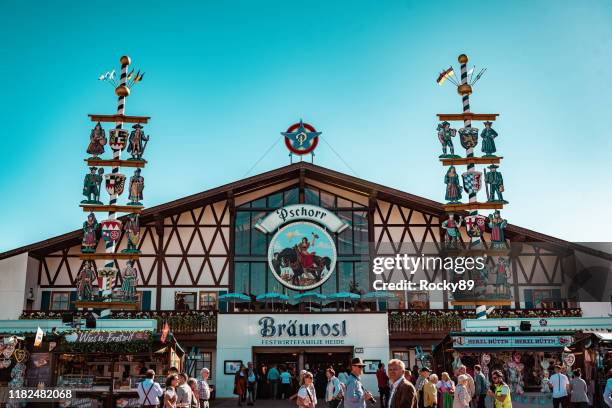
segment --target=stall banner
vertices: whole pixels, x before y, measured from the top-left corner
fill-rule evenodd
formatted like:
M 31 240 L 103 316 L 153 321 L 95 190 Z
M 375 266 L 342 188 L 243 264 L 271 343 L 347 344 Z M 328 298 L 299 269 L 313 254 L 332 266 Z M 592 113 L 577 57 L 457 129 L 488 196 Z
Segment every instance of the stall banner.
M 119 343 L 123 342 L 140 341 L 144 341 L 148 340 L 150 336 L 150 332 L 134 331 L 127 331 L 117 332 L 110 331 L 106 332 L 81 332 L 69 334 L 65 336 L 65 341 L 73 343 L 92 343 L 99 342 L 110 343 L 115 342 Z
M 560 347 L 569 346 L 573 341 L 573 337 L 568 335 L 560 335 L 556 336 L 453 336 L 453 348 L 522 348 L 545 347 Z

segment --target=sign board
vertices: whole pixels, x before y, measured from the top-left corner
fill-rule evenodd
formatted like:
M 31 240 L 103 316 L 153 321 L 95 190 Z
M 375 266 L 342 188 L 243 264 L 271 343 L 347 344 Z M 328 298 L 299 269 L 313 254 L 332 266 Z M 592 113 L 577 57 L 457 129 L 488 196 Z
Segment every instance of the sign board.
M 135 341 L 147 341 L 150 337 L 150 333 L 141 331 L 124 331 L 120 332 L 106 331 L 99 331 L 95 332 L 91 331 L 83 331 L 85 332 L 72 333 L 65 336 L 65 340 L 69 342 L 86 343 L 103 342 L 109 343 L 114 342 L 119 343 Z
M 569 346 L 573 341 L 572 336 L 565 335 L 547 336 L 540 336 L 453 336 L 453 348 L 543 348 L 548 348 Z

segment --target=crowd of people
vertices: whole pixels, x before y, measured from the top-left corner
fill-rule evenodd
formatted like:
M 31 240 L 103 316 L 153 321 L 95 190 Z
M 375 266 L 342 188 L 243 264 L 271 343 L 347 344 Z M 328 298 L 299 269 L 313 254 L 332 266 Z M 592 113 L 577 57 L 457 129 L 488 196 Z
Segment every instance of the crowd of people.
M 155 380 L 155 370 L 146 370 L 145 379 L 138 384 L 137 389 L 139 400 L 139 406 L 143 408 L 152 408 L 156 407 L 169 408 L 208 408 L 211 393 L 211 389 L 208 383 L 209 371 L 206 367 L 201 370 L 201 381 L 189 376 L 185 373 L 179 373 L 177 369 L 171 368 L 166 378 L 164 390 Z

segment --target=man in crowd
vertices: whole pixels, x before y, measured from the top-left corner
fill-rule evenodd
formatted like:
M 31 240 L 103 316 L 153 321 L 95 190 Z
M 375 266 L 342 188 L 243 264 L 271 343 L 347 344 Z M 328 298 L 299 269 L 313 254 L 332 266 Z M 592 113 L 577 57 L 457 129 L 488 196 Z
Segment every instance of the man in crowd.
M 209 401 L 211 392 L 210 387 L 207 382 L 210 374 L 209 369 L 205 367 L 201 371 L 201 376 L 202 380 L 200 380 L 199 385 L 199 392 L 200 408 L 209 408 Z
M 176 389 L 177 401 L 177 408 L 188 408 L 191 406 L 191 402 L 193 397 L 191 387 L 187 384 L 188 378 L 187 373 L 178 373 L 179 384 Z
M 567 408 L 568 404 L 569 386 L 569 380 L 567 376 L 562 373 L 562 365 L 555 365 L 555 373 L 550 377 L 548 385 L 552 389 L 553 405 L 554 408 Z
M 384 363 L 381 362 L 378 366 L 378 369 L 376 373 L 377 380 L 379 392 L 380 402 L 380 408 L 386 408 L 387 404 L 390 394 L 389 377 L 387 376 Z
M 257 373 L 252 362 L 248 362 L 247 365 L 247 405 L 254 405 L 256 398 L 257 390 L 257 386 L 259 378 Z
M 158 383 L 154 381 L 155 374 L 155 370 L 147 370 L 145 375 L 145 379 L 137 385 L 137 391 L 139 398 L 139 406 L 145 408 L 150 408 L 159 406 L 160 403 L 159 398 L 163 395 L 163 391 Z
M 337 408 L 341 401 L 342 393 L 342 388 L 341 384 L 339 380 L 335 375 L 334 369 L 330 367 L 326 370 L 327 384 L 325 394 L 325 400 L 329 408 Z
M 271 394 L 273 400 L 278 398 L 278 389 L 280 378 L 280 373 L 276 365 L 274 363 L 268 371 L 267 376 L 267 380 L 270 386 L 270 390 Z
M 365 408 L 367 399 L 368 400 L 373 398 L 371 393 L 364 388 L 361 382 L 361 377 L 365 365 L 360 358 L 353 358 L 351 362 L 351 372 L 348 379 L 344 398 L 344 408 Z
M 397 359 L 393 359 L 389 361 L 387 370 L 389 378 L 392 384 L 390 396 L 388 404 L 388 408 L 418 408 L 418 401 L 415 387 L 405 378 L 405 365 L 403 361 Z
M 509 386 L 503 382 L 503 375 L 501 371 L 497 370 L 492 372 L 492 379 L 494 387 L 494 390 L 489 389 L 486 394 L 494 398 L 495 408 L 512 408 L 512 404 Z
M 418 394 L 418 400 L 419 408 L 425 408 L 424 386 L 427 384 L 430 373 L 430 370 L 426 367 L 424 367 L 419 370 L 419 376 L 416 381 L 415 387 Z
M 475 396 L 477 408 L 485 408 L 485 404 L 488 386 L 488 382 L 486 378 L 483 373 L 480 365 L 474 365 L 475 376 L 474 380 L 475 384 Z

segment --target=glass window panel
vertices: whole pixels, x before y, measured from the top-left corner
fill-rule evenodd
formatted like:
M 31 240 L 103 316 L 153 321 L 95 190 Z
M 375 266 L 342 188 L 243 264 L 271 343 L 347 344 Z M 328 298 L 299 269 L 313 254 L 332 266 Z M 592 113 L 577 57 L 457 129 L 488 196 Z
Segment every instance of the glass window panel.
M 335 196 L 331 194 L 321 190 L 320 195 L 321 202 L 320 206 L 324 208 L 331 208 L 336 207 L 335 202 Z
M 255 200 L 251 202 L 251 207 L 254 208 L 264 208 L 267 206 L 266 201 L 266 197 L 262 197 L 262 198 Z
M 355 262 L 354 267 L 355 276 L 355 280 L 358 284 L 358 287 L 364 294 L 373 290 L 370 286 L 369 271 L 369 264 L 366 262 Z
M 260 262 L 262 263 L 251 263 L 250 286 L 251 294 L 256 296 L 261 294 L 266 293 L 265 277 L 267 267 L 266 263 Z
M 337 199 L 337 206 L 339 207 L 348 208 L 352 207 L 352 203 L 351 201 L 338 196 Z
M 278 208 L 283 206 L 283 192 L 279 192 L 268 197 L 268 207 L 273 208 Z
M 272 272 L 268 266 L 267 271 L 267 287 L 266 291 L 268 292 L 272 292 L 281 293 L 283 290 L 284 286 L 282 286 L 280 282 L 276 279 L 272 273 Z
M 175 292 L 175 310 L 196 310 L 196 292 Z
M 353 281 L 353 266 L 352 262 L 338 262 L 339 271 L 339 280 L 340 278 L 339 287 L 339 292 L 349 292 L 351 288 Z
M 69 302 L 70 292 L 52 292 L 51 310 L 69 310 Z
M 354 254 L 369 254 L 368 227 L 367 212 L 363 211 L 354 211 L 353 213 L 354 249 Z
M 267 255 L 267 236 L 261 232 L 255 229 L 251 229 L 251 238 L 252 242 L 251 249 L 251 255 Z
M 213 310 L 217 309 L 218 292 L 200 291 L 199 294 L 199 308 L 202 310 Z
M 352 222 L 352 211 L 341 211 L 337 214 L 341 220 L 349 225 L 349 228 L 347 228 L 338 235 L 338 241 L 337 250 L 340 255 L 353 255 L 353 245 Z
M 235 253 L 238 255 L 250 255 L 249 247 L 250 243 L 249 237 L 250 227 L 250 212 L 242 211 L 237 211 L 236 214 L 235 239 Z
M 235 262 L 235 283 L 234 292 L 243 293 L 249 293 L 249 263 L 245 262 Z
M 299 202 L 299 189 L 297 188 L 293 188 L 284 192 L 284 205 L 298 204 Z
M 338 292 L 337 283 L 337 277 L 338 271 L 336 270 L 333 274 L 322 286 L 322 293 L 326 295 L 327 295 Z
M 305 190 L 305 203 L 308 204 L 315 205 L 319 206 L 319 191 L 308 187 L 306 187 Z

